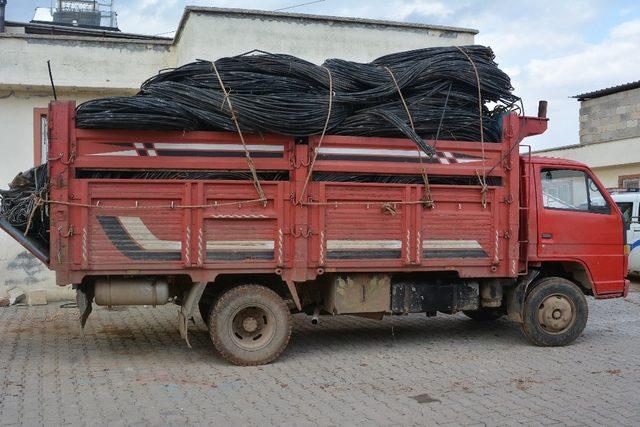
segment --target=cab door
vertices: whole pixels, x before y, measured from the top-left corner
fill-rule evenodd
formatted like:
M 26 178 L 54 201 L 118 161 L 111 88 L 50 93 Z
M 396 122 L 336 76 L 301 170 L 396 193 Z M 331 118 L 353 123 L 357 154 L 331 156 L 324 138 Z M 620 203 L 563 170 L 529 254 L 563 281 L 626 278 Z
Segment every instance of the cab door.
M 622 293 L 624 288 L 625 262 L 623 228 L 620 212 L 608 194 L 586 168 L 574 167 L 554 167 L 543 165 L 536 165 L 536 178 L 538 207 L 538 227 L 537 246 L 539 259 L 551 261 L 575 261 L 585 266 L 589 271 L 594 282 L 594 294 L 598 295 Z

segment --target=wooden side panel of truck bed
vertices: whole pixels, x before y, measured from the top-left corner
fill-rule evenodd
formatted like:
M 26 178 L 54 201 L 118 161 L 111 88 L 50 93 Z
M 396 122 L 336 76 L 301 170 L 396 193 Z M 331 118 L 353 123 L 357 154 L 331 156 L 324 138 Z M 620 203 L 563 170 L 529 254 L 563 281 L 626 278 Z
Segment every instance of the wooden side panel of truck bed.
M 74 104 L 53 102 L 50 112 L 50 170 L 52 186 L 52 268 L 57 271 L 59 283 L 77 283 L 87 274 L 187 274 L 195 280 L 212 280 L 217 274 L 234 272 L 277 273 L 287 280 L 307 281 L 326 271 L 457 271 L 462 277 L 512 277 L 518 274 L 519 168 L 518 143 L 523 136 L 517 115 L 505 116 L 502 143 L 438 141 L 433 158 L 419 153 L 410 141 L 400 139 L 341 137 L 310 138 L 304 141 L 281 136 L 250 136 L 247 143 L 258 172 L 279 173 L 278 177 L 259 182 L 267 200 L 259 200 L 254 181 L 246 180 L 176 179 L 85 178 L 93 171 L 247 171 L 244 151 L 236 134 L 225 132 L 163 132 L 88 130 L 74 129 Z M 366 176 L 427 177 L 429 190 L 421 180 L 401 183 L 368 182 Z M 310 165 L 316 148 L 318 155 L 310 176 Z M 311 181 L 301 199 L 302 189 L 308 175 Z M 348 178 L 356 174 L 360 183 Z M 432 199 L 434 207 L 423 202 Z M 487 187 L 480 185 L 486 177 Z

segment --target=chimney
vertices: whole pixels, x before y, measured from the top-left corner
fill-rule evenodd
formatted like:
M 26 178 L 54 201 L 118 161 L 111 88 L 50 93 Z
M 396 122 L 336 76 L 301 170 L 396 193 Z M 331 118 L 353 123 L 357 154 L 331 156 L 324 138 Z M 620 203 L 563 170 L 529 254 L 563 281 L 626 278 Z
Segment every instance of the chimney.
M 7 0 L 0 0 L 0 33 L 4 33 L 5 31 L 5 7 L 7 3 Z

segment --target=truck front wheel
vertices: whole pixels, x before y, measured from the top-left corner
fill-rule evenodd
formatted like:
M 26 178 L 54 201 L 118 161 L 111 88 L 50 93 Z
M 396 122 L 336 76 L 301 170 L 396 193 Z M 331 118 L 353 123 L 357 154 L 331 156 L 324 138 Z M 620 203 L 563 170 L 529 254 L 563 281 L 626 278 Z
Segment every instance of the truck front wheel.
M 210 313 L 209 329 L 211 338 L 215 347 L 226 360 L 237 365 L 245 366 L 266 364 L 277 358 L 284 350 L 288 344 L 292 329 L 290 311 L 283 299 L 271 289 L 258 285 L 243 285 L 231 289 L 224 293 L 217 301 Z
M 541 280 L 525 298 L 523 310 L 523 320 L 522 329 L 531 342 L 539 346 L 563 346 L 571 343 L 584 331 L 588 316 L 588 307 L 585 296 L 578 286 L 568 280 L 557 277 L 550 277 Z

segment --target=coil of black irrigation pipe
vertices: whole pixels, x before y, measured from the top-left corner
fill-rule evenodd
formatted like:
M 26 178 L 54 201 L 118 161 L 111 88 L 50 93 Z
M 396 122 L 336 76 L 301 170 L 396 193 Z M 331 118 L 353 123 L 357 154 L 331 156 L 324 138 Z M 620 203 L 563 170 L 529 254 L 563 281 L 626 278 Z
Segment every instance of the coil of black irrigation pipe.
M 16 228 L 45 243 L 49 242 L 48 228 L 49 224 L 49 217 L 48 206 L 44 202 L 48 197 L 49 185 L 46 164 L 44 164 L 17 175 L 9 185 L 9 190 L 0 190 L 0 216 Z
M 386 55 L 368 63 L 360 63 L 339 59 L 329 59 L 322 65 L 330 71 L 333 78 L 333 109 L 327 129 L 328 134 L 370 136 L 408 137 L 429 155 L 429 147 L 422 139 L 434 138 L 439 128 L 443 138 L 470 141 L 479 140 L 477 82 L 470 60 L 455 46 L 413 50 Z M 218 59 L 214 64 L 229 91 L 240 126 L 245 132 L 272 133 L 296 136 L 318 135 L 322 132 L 327 112 L 328 74 L 322 67 L 291 55 L 253 51 L 246 54 Z M 139 93 L 133 96 L 93 100 L 80 105 L 77 112 L 77 126 L 83 128 L 158 129 L 193 130 L 234 130 L 230 112 L 211 62 L 199 60 L 177 68 L 163 71 L 144 82 Z M 492 49 L 482 46 L 463 46 L 464 50 L 472 60 L 478 71 L 482 95 L 484 132 L 490 142 L 499 140 L 499 120 L 502 112 L 511 109 L 519 98 L 513 95 L 510 78 L 495 64 Z M 415 130 L 411 127 L 399 96 L 398 87 L 405 98 L 411 113 Z M 386 69 L 393 73 L 395 83 Z M 443 115 L 447 93 L 448 101 Z

